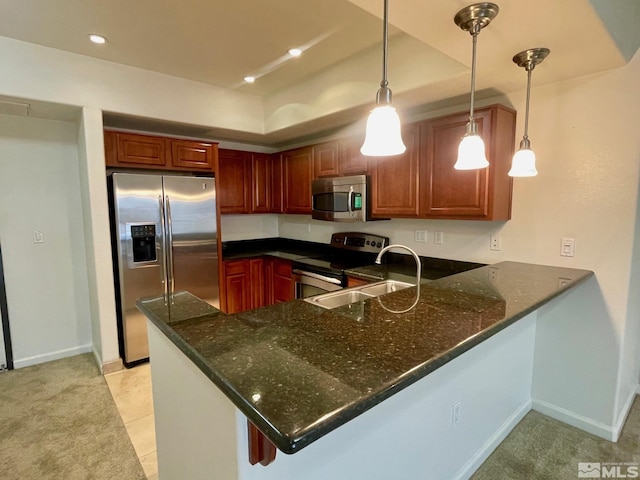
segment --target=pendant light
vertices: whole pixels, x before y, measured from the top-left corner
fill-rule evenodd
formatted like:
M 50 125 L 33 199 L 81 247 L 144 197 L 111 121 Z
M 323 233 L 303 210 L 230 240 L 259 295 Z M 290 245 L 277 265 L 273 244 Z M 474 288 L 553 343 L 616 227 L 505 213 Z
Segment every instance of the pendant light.
M 361 154 L 368 156 L 386 156 L 397 155 L 405 152 L 406 148 L 402 140 L 401 133 L 400 120 L 395 108 L 391 105 L 392 93 L 388 87 L 387 74 L 388 30 L 388 0 L 384 0 L 383 39 L 383 65 L 382 78 L 376 98 L 376 107 L 371 111 L 367 120 L 365 141 L 361 148 Z
M 489 165 L 486 156 L 484 143 L 478 132 L 477 125 L 474 118 L 474 108 L 476 61 L 476 52 L 477 38 L 482 28 L 486 27 L 499 12 L 499 7 L 495 4 L 486 2 L 470 5 L 460 10 L 454 17 L 454 21 L 461 29 L 469 32 L 473 38 L 471 85 L 471 103 L 469 119 L 466 128 L 466 132 L 459 145 L 457 161 L 453 167 L 458 170 L 468 170 L 484 168 Z
M 514 177 L 527 177 L 536 176 L 538 173 L 535 166 L 535 154 L 531 149 L 528 134 L 528 124 L 531 82 L 532 72 L 536 65 L 542 62 L 549 54 L 550 50 L 546 48 L 534 48 L 520 52 L 513 57 L 513 62 L 519 66 L 525 68 L 527 72 L 527 82 L 526 105 L 524 134 L 518 150 L 513 157 L 511 169 L 507 175 Z

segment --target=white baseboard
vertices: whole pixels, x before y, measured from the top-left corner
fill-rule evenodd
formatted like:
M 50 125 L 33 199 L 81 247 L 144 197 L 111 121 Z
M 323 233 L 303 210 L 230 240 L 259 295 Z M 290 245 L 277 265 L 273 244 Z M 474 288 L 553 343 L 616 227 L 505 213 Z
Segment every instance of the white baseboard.
M 577 428 L 607 440 L 616 442 L 619 431 L 617 435 L 614 427 L 581 415 L 547 402 L 539 400 L 533 400 L 533 409 L 543 414 Z
M 24 358 L 22 359 L 14 359 L 14 368 L 16 369 L 34 365 L 43 363 L 59 359 L 82 354 L 92 352 L 92 345 L 90 344 L 79 346 L 47 353 Z
M 616 423 L 612 431 L 613 435 L 613 441 L 617 442 L 618 440 L 627 418 L 636 395 L 640 392 L 640 385 L 633 389 L 632 389 L 627 398 Z
M 464 480 L 470 478 L 473 474 L 486 460 L 490 455 L 532 408 L 532 401 L 528 400 L 514 412 L 486 442 L 464 466 L 460 469 L 454 480 Z

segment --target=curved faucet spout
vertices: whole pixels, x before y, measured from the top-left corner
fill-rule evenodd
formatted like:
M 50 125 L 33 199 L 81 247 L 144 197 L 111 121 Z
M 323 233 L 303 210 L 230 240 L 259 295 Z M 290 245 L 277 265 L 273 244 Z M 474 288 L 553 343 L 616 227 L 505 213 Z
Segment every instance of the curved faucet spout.
M 394 244 L 385 247 L 379 252 L 375 261 L 376 264 L 381 264 L 381 260 L 383 255 L 388 251 L 394 248 L 399 248 L 407 250 L 414 258 L 416 262 L 416 286 L 419 288 L 421 276 L 421 261 L 419 257 L 416 252 L 412 249 L 406 246 L 399 244 Z
M 392 313 L 404 313 L 413 309 L 418 303 L 420 296 L 421 265 L 421 260 L 415 251 L 408 247 L 400 244 L 394 244 L 383 248 L 378 254 L 375 263 L 380 265 L 381 263 L 382 256 L 388 251 L 394 248 L 399 248 L 407 250 L 414 258 L 416 262 L 416 297 L 414 302 L 409 308 L 402 310 L 392 310 L 384 306 L 379 296 L 377 299 L 381 306 L 386 310 Z

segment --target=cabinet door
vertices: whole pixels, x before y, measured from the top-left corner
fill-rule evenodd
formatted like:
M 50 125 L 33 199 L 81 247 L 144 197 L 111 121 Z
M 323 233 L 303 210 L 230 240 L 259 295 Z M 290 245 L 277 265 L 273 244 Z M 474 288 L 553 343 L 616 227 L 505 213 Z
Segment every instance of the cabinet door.
M 274 303 L 285 302 L 295 299 L 294 286 L 292 275 L 292 263 L 286 260 L 276 259 L 274 262 Z
M 484 169 L 461 171 L 454 169 L 459 141 L 465 133 L 469 114 L 463 113 L 421 123 L 421 166 L 422 176 L 421 183 L 423 191 L 421 202 L 421 215 L 426 217 L 494 220 L 506 220 L 510 218 L 512 180 L 507 174 L 512 154 L 515 128 L 515 112 L 501 107 L 496 106 L 477 111 L 474 116 L 478 127 L 478 131 L 485 143 L 486 155 L 491 165 Z
M 263 260 L 262 258 L 249 259 L 249 264 L 250 276 L 249 280 L 250 300 L 250 308 L 253 309 L 259 308 L 265 305 L 265 270 Z
M 325 142 L 327 143 L 318 144 L 313 146 L 313 158 L 314 178 L 339 176 L 338 153 L 338 142 Z
M 217 175 L 217 191 L 219 204 L 221 213 L 251 213 L 251 154 L 247 152 L 223 149 L 219 149 L 219 163 Z
M 171 140 L 171 164 L 175 169 L 190 170 L 202 170 L 210 172 L 214 172 L 214 161 L 217 150 L 217 145 L 193 141 L 177 140 Z
M 281 153 L 282 157 L 284 172 L 284 213 L 295 214 L 311 214 L 311 183 L 313 172 L 312 151 L 312 147 L 305 147 Z
M 372 190 L 371 194 L 372 214 L 379 217 L 391 216 L 398 217 L 417 217 L 419 212 L 418 197 L 418 188 L 419 184 L 418 171 L 418 124 L 403 125 L 402 137 L 407 149 L 404 154 L 386 157 L 370 157 L 369 166 L 372 172 Z
M 160 137 L 116 132 L 115 135 L 115 157 L 112 155 L 107 155 L 106 160 L 106 164 L 110 166 L 115 166 L 151 168 L 164 168 L 168 166 L 168 156 L 170 155 L 169 144 L 169 140 Z
M 265 300 L 267 305 L 293 300 L 295 296 L 291 270 L 292 270 L 291 262 L 276 258 L 270 258 L 265 261 L 266 293 L 266 298 Z
M 258 153 L 252 154 L 252 187 L 251 191 L 252 195 L 252 213 L 281 213 L 282 209 L 282 172 L 280 156 L 276 156 Z
M 364 141 L 359 137 L 353 137 L 348 139 L 340 140 L 338 146 L 338 152 L 339 174 L 342 176 L 364 174 L 368 173 L 368 168 L 367 157 L 361 154 L 360 149 Z
M 226 304 L 226 314 L 238 313 L 247 310 L 251 307 L 251 299 L 249 287 L 250 273 L 250 265 L 248 260 L 224 261 Z

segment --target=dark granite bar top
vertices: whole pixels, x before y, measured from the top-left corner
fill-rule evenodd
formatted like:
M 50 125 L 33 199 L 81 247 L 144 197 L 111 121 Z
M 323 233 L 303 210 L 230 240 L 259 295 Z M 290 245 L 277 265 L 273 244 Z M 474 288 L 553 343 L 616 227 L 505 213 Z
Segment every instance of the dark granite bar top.
M 425 376 L 593 275 L 591 271 L 509 262 L 501 262 L 421 284 L 419 301 L 410 311 L 400 314 L 391 312 L 408 308 L 415 301 L 416 287 L 330 310 L 323 309 L 301 300 L 278 304 L 235 315 L 226 315 L 185 292 L 176 294 L 173 303 L 167 306 L 162 298 L 138 300 L 138 307 L 279 449 L 286 453 L 294 453 Z

